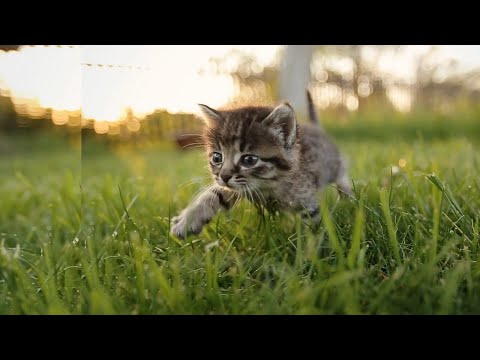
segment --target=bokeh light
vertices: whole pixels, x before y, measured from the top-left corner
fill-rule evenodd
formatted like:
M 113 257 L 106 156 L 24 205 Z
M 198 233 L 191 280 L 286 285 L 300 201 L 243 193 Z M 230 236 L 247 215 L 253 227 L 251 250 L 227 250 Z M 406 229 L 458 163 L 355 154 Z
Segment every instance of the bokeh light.
M 139 46 L 67 45 L 45 46 L 21 46 L 17 51 L 0 51 L 0 95 L 10 97 L 16 113 L 34 119 L 40 119 L 50 116 L 54 125 L 90 126 L 99 134 L 119 135 L 121 127 L 108 124 L 120 124 L 133 133 L 139 131 L 145 118 L 159 110 L 165 110 L 170 114 L 191 114 L 197 112 L 197 102 L 216 107 L 245 100 L 277 100 L 275 90 L 278 85 L 278 72 L 282 70 L 281 55 L 285 47 L 276 45 L 158 46 Z M 317 106 L 322 109 L 342 107 L 351 112 L 360 110 L 366 100 L 383 93 L 397 111 L 409 112 L 415 103 L 418 84 L 425 82 L 425 76 L 436 84 L 446 84 L 451 78 L 451 72 L 459 67 L 480 63 L 478 47 L 470 47 L 465 64 L 459 62 L 458 46 L 356 46 L 325 46 L 325 50 L 314 52 L 311 64 L 311 92 Z M 480 88 L 480 76 L 469 76 L 463 80 L 471 89 Z M 452 58 L 450 66 L 438 67 L 438 59 Z M 448 111 L 450 104 L 440 101 L 438 107 Z

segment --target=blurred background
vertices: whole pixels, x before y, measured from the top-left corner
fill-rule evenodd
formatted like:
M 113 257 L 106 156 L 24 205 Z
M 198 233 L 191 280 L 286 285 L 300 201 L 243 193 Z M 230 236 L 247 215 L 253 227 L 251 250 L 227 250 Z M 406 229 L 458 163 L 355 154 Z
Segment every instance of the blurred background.
M 196 119 L 197 102 L 214 107 L 251 101 L 269 103 L 288 100 L 297 111 L 300 121 L 304 121 L 306 109 L 305 88 L 310 89 L 324 126 L 338 140 L 410 141 L 414 139 L 444 139 L 452 137 L 480 138 L 480 46 L 442 46 L 304 45 L 129 46 L 71 45 L 0 45 L 0 160 L 3 173 L 18 174 L 38 171 L 28 161 L 40 164 L 52 171 L 59 169 L 71 171 L 73 178 L 79 178 L 86 160 L 94 162 L 101 153 L 116 149 L 117 154 L 133 154 L 133 147 L 164 146 L 185 150 L 195 146 L 201 122 Z M 51 153 L 64 154 L 64 161 L 51 157 Z
M 383 122 L 382 137 L 389 129 L 395 129 L 395 119 L 414 119 L 410 130 L 422 130 L 428 125 L 439 128 L 430 135 L 444 131 L 442 119 L 448 118 L 452 121 L 465 121 L 464 117 L 478 113 L 480 94 L 480 46 L 453 46 L 373 46 L 369 45 L 333 46 L 271 46 L 80 46 L 70 45 L 44 46 L 0 45 L 0 151 L 13 151 L 15 146 L 7 139 L 14 134 L 43 135 L 50 133 L 69 135 L 79 134 L 82 128 L 84 136 L 110 141 L 178 140 L 187 134 L 196 133 L 200 124 L 191 116 L 197 112 L 196 103 L 204 103 L 214 107 L 251 100 L 273 102 L 285 99 L 291 102 L 301 117 L 305 112 L 305 88 L 309 87 L 327 128 L 333 122 L 334 132 L 358 130 L 362 117 Z M 376 136 L 375 132 L 355 132 L 356 136 Z M 425 121 L 440 120 L 436 123 L 420 123 L 418 114 Z M 464 132 L 471 135 L 471 126 L 466 126 Z

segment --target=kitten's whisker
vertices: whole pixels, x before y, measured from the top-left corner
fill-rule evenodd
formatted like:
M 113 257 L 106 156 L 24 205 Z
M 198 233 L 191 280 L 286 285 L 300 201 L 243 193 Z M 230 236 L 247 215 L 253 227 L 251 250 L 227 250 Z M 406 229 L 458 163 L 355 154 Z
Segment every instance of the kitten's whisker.
M 185 145 L 181 147 L 182 149 L 193 148 L 195 147 L 200 148 L 204 146 L 204 144 L 202 143 L 192 143 Z
M 258 200 L 261 200 L 266 206 L 266 200 L 264 196 L 261 191 L 256 185 L 252 184 L 253 189 L 255 190 L 261 199 Z
M 204 186 L 199 189 L 193 194 L 192 199 L 195 200 L 200 195 L 202 195 L 200 194 L 204 192 L 203 191 L 210 185 L 205 185 L 207 186 Z
M 246 186 L 247 191 L 250 196 L 251 202 L 254 203 L 255 203 L 255 201 L 253 197 L 252 193 L 248 184 Z
M 243 190 L 241 195 L 238 200 L 237 204 L 239 204 L 242 200 L 243 199 L 247 196 L 245 196 L 245 191 Z
M 241 200 L 244 195 L 243 194 L 243 189 L 240 189 L 240 193 L 239 196 L 237 196 L 236 200 L 233 206 L 236 206 Z
M 201 136 L 201 134 L 199 133 L 182 133 L 181 136 L 185 136 L 183 137 L 190 136 Z
M 244 197 L 249 201 L 250 201 L 248 194 L 248 185 L 245 185 L 243 193 L 244 193 Z
M 203 202 L 203 206 L 204 218 L 208 217 L 207 216 L 206 213 L 207 205 L 206 207 L 208 197 L 204 197 Z M 209 187 L 205 192 L 205 193 L 215 191 L 215 185 L 213 184 L 209 186 Z M 209 200 L 210 200 L 210 207 L 214 206 L 213 205 L 213 201 L 214 197 L 212 195 Z
M 249 185 L 247 183 L 247 189 L 250 195 L 250 196 L 252 203 L 255 203 L 255 200 L 251 189 Z
M 252 195 L 252 202 L 255 203 L 256 203 L 257 198 L 258 196 L 256 192 L 255 191 L 255 187 L 254 189 L 253 184 L 249 184 L 251 185 L 247 185 L 249 190 Z M 255 193 L 255 197 L 253 196 Z M 260 200 L 260 199 L 261 198 L 257 199 Z
M 259 194 L 257 190 L 254 186 L 255 185 L 251 185 L 251 188 L 252 190 L 255 195 L 257 201 L 256 202 L 261 204 L 262 203 L 262 199 Z
M 195 184 L 193 183 L 197 183 L 202 182 L 200 181 L 210 178 L 207 176 L 202 176 L 200 177 L 199 177 L 187 180 L 178 186 L 178 188 L 180 188 L 184 186 L 189 186 Z
M 212 186 L 211 184 L 200 189 L 195 193 L 198 194 L 194 196 L 192 202 L 194 202 L 201 198 L 201 197 L 209 191 Z M 205 204 L 206 198 L 204 197 L 199 205 L 203 205 L 204 215 L 205 213 Z
M 203 187 L 196 191 L 193 196 L 193 200 L 196 200 L 207 191 L 210 190 L 208 189 L 212 186 L 211 184 Z
M 212 191 L 214 195 L 216 195 L 211 197 L 210 206 L 213 207 L 213 203 L 215 199 L 215 196 L 219 196 L 218 195 L 218 191 L 220 191 L 219 187 L 218 189 L 214 184 L 212 190 Z
M 203 145 L 206 143 L 202 142 L 192 142 L 184 146 L 188 146 L 193 144 L 194 145 Z
M 232 192 L 230 196 L 227 200 L 228 204 L 232 199 L 233 198 L 238 199 L 239 195 L 238 197 L 238 193 L 234 192 Z

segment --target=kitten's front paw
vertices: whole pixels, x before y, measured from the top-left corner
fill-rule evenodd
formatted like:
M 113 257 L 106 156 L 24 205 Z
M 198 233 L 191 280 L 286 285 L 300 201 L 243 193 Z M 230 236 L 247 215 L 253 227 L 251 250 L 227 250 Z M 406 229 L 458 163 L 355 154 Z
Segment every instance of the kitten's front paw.
M 200 233 L 202 229 L 203 225 L 192 219 L 187 223 L 187 217 L 185 213 L 183 213 L 178 216 L 172 218 L 171 225 L 171 233 L 181 239 L 185 239 L 190 233 L 195 235 Z

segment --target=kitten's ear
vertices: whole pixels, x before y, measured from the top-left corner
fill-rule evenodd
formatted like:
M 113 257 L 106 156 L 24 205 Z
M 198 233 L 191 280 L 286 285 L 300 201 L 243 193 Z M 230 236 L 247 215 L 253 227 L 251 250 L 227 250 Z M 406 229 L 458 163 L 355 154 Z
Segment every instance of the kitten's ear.
M 262 122 L 262 123 L 271 128 L 280 136 L 287 147 L 291 147 L 295 143 L 297 134 L 297 127 L 295 114 L 293 108 L 289 104 L 285 102 L 275 108 Z
M 202 118 L 207 124 L 208 125 L 222 121 L 223 119 L 220 113 L 217 111 L 203 104 L 197 104 L 200 108 L 202 114 Z

